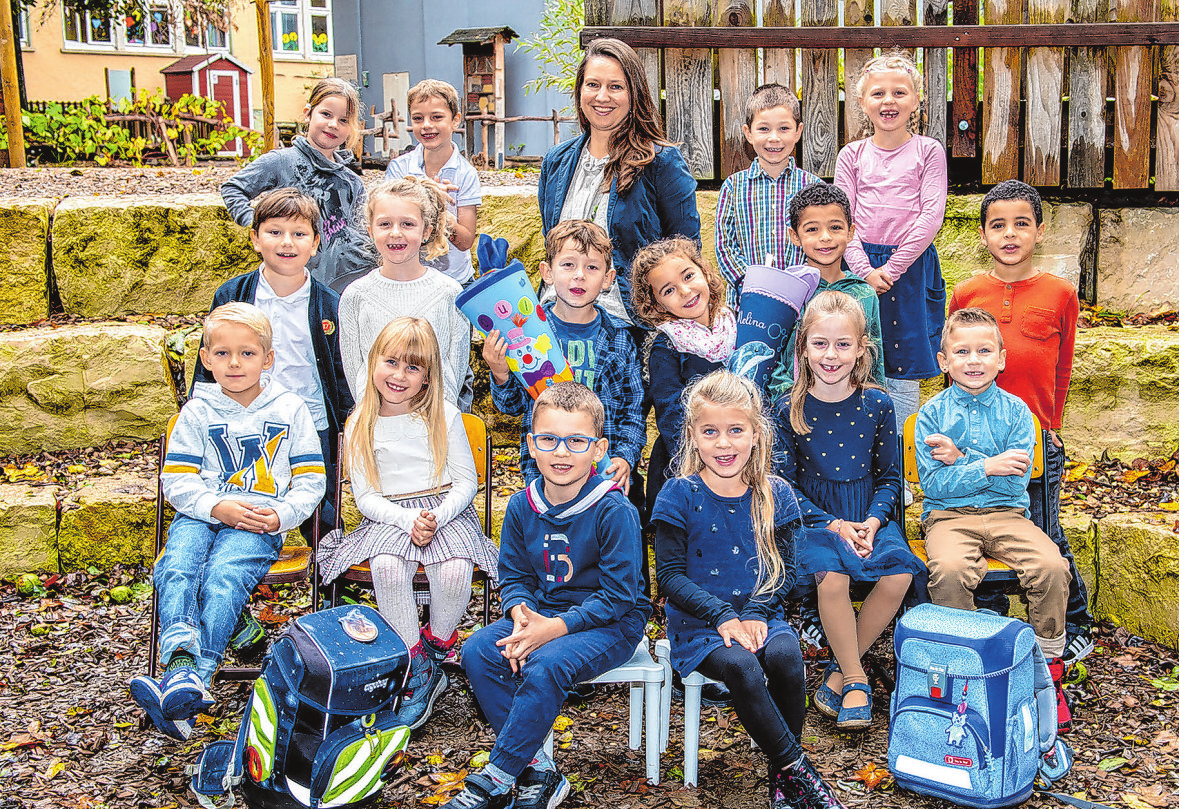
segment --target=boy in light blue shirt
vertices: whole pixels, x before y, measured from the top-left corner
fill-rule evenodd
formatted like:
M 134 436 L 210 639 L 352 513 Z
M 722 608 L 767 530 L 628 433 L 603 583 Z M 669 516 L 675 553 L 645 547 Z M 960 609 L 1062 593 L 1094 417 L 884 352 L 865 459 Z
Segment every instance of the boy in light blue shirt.
M 1053 541 L 1028 518 L 1029 500 L 1027 489 L 1035 446 L 1035 429 L 1031 412 L 1022 400 L 994 384 L 1007 359 L 996 318 L 982 309 L 968 308 L 953 313 L 945 322 L 938 359 L 941 369 L 950 375 L 954 385 L 932 398 L 918 412 L 915 431 L 918 470 L 925 497 L 922 521 L 928 558 L 930 596 L 935 604 L 973 611 L 975 590 L 987 572 L 987 556 L 1006 563 L 1015 571 L 1028 597 L 1028 616 L 1057 687 L 1058 723 L 1061 733 L 1071 728 L 1071 717 L 1060 686 L 1064 668 L 1060 659 L 1065 647 L 1065 614 L 1070 577 L 1069 568 Z

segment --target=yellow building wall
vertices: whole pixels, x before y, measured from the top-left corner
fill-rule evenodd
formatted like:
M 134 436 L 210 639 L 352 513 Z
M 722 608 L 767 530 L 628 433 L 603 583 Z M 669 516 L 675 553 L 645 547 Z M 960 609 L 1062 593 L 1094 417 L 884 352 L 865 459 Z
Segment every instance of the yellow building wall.
M 30 13 L 30 48 L 24 50 L 23 57 L 27 96 L 31 100 L 76 101 L 93 95 L 106 96 L 105 68 L 120 70 L 135 69 L 135 88 L 151 91 L 165 86 L 164 77 L 160 70 L 187 54 L 200 51 L 188 50 L 164 55 L 135 53 L 113 50 L 85 52 L 66 49 L 59 2 L 46 7 L 37 6 Z M 274 62 L 275 82 L 275 113 L 277 121 L 301 121 L 304 107 L 311 88 L 318 79 L 333 74 L 332 61 L 295 61 L 276 57 Z M 258 60 L 258 36 L 256 14 L 252 3 L 238 2 L 233 5 L 232 27 L 229 33 L 230 54 L 254 71 L 250 78 L 254 125 L 261 125 L 262 94 Z

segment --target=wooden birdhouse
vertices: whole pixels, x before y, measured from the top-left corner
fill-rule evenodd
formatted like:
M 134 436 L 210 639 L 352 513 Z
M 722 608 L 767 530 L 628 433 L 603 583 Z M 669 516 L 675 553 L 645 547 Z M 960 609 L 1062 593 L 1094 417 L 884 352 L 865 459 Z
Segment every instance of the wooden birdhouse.
M 480 121 L 482 126 L 494 123 L 496 162 L 502 167 L 505 111 L 504 90 L 504 45 L 519 35 L 509 26 L 457 29 L 439 41 L 440 45 L 462 44 L 463 58 L 463 84 L 459 91 L 465 119 Z M 474 154 L 474 126 L 467 125 L 467 154 Z M 486 119 L 501 119 L 496 121 Z

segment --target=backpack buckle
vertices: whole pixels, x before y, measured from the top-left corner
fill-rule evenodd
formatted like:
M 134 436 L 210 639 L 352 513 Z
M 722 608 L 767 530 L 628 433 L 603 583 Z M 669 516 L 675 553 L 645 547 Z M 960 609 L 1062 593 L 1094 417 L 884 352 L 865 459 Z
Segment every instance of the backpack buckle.
M 931 664 L 927 671 L 927 688 L 928 694 L 931 699 L 945 699 L 948 695 L 948 669 L 946 665 L 942 664 Z

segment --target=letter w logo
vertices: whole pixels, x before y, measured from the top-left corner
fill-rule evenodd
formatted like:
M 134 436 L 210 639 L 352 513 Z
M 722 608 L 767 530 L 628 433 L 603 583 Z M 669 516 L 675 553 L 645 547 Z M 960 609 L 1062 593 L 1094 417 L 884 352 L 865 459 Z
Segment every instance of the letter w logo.
M 234 488 L 273 496 L 278 494 L 273 472 L 274 460 L 282 444 L 288 436 L 289 425 L 265 423 L 263 436 L 255 435 L 237 438 L 238 447 L 231 446 L 226 425 L 214 425 L 209 428 L 210 439 L 217 451 L 220 460 L 225 488 Z

